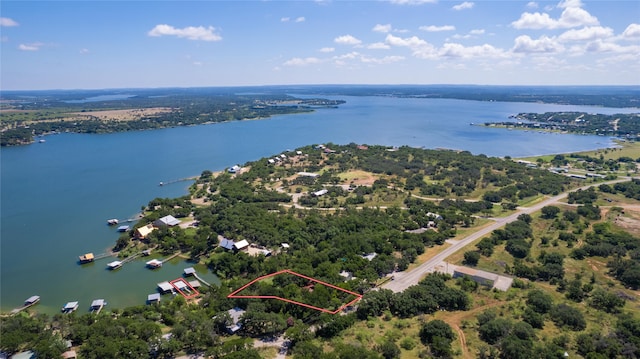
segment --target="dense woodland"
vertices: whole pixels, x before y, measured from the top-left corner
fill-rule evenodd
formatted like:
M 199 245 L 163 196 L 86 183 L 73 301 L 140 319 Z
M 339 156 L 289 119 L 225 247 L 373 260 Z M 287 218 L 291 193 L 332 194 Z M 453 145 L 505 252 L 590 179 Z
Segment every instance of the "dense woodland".
M 466 353 L 481 358 L 560 358 L 564 352 L 591 358 L 640 357 L 640 319 L 636 295 L 630 291 L 638 288 L 640 239 L 615 225 L 620 209 L 601 210 L 603 198 L 619 200 L 638 196 L 640 181 L 625 182 L 573 193 L 564 205 L 544 207 L 539 214 L 525 215 L 474 244 L 460 259 L 466 264 L 517 277 L 508 293 L 492 291 L 466 277 L 453 279 L 447 275 L 433 274 L 401 293 L 373 289 L 395 272 L 407 269 L 427 251 L 437 251 L 450 238 L 484 223 L 484 217 L 507 214 L 522 203 L 577 187 L 577 180 L 510 160 L 462 152 L 425 150 L 416 148 L 327 144 L 302 148 L 244 164 L 238 173 L 203 171 L 190 188 L 190 195 L 174 199 L 156 198 L 144 207 L 145 217 L 134 226 L 139 228 L 167 214 L 196 224 L 188 228 L 161 227 L 142 240 L 133 238 L 135 228 L 119 237 L 115 247 L 123 258 L 142 249 L 153 248 L 166 254 L 180 252 L 204 264 L 221 277 L 222 285 L 202 289 L 203 295 L 196 301 L 186 301 L 180 296 L 164 298 L 161 303 L 114 310 L 100 314 L 38 315 L 21 314 L 0 319 L 1 349 L 10 353 L 31 348 L 41 357 L 55 357 L 65 350 L 64 340 L 70 340 L 82 358 L 170 358 L 182 353 L 200 353 L 215 358 L 250 358 L 273 357 L 274 353 L 253 346 L 254 338 L 285 336 L 287 353 L 294 358 L 454 358 Z M 362 299 L 342 314 L 331 315 L 281 301 L 226 297 L 232 292 L 255 278 L 287 268 L 363 295 Z M 342 292 L 292 276 L 281 276 L 249 286 L 249 293 L 281 297 L 333 310 L 350 299 Z M 218 244 L 221 238 L 248 241 L 257 248 L 272 250 L 270 256 L 223 249 Z M 227 311 L 233 307 L 245 310 L 240 320 L 241 329 L 232 336 L 227 329 L 233 323 Z M 593 258 L 606 263 L 605 273 L 579 270 Z M 465 335 L 469 348 L 460 346 L 461 335 Z M 311 195 L 322 189 L 328 190 L 322 195 Z M 464 314 L 462 323 L 452 320 Z

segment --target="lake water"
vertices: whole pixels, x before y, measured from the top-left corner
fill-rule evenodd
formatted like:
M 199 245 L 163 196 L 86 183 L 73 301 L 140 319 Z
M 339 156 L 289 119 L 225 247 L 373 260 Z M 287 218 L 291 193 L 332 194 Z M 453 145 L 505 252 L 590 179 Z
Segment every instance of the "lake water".
M 192 265 L 177 259 L 154 271 L 145 268 L 144 260 L 134 261 L 113 272 L 105 269 L 110 259 L 103 259 L 82 267 L 77 264 L 78 256 L 87 252 L 100 253 L 113 246 L 119 235 L 115 228 L 105 225 L 108 218 L 130 218 L 152 199 L 158 197 L 177 197 L 185 194 L 190 182 L 178 182 L 160 187 L 159 183 L 200 174 L 205 169 L 215 171 L 305 145 L 331 142 L 339 144 L 355 143 L 459 149 L 494 156 L 521 156 L 578 151 L 611 146 L 611 139 L 605 137 L 551 134 L 485 128 L 469 124 L 489 121 L 505 121 L 510 114 L 522 112 L 577 111 L 608 113 L 633 112 L 629 109 L 614 109 L 573 106 L 432 99 L 402 99 L 382 97 L 331 97 L 348 101 L 336 109 L 319 109 L 315 113 L 279 116 L 268 119 L 103 135 L 63 134 L 47 136 L 45 143 L 1 149 L 0 310 L 7 311 L 18 306 L 31 295 L 40 295 L 42 299 L 37 308 L 40 312 L 57 313 L 66 301 L 80 300 L 80 311 L 86 311 L 93 299 L 104 298 L 112 308 L 145 303 L 147 294 L 156 292 L 156 283 L 180 277 L 183 269 Z M 201 276 L 213 282 L 217 279 L 204 268 L 198 267 Z

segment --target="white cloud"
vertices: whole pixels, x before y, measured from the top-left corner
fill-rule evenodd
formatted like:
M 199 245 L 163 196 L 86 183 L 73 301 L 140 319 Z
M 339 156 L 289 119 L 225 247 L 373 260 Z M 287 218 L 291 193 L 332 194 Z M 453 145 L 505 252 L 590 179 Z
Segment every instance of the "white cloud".
M 469 34 L 474 35 L 481 35 L 485 33 L 485 30 L 483 29 L 474 29 L 470 31 Z
M 392 46 L 405 47 L 413 48 L 420 47 L 428 45 L 426 41 L 419 38 L 415 36 L 408 38 L 402 38 L 389 34 L 385 39 L 386 43 Z
M 438 51 L 438 56 L 452 58 L 463 58 L 467 59 L 472 58 L 499 58 L 506 57 L 506 53 L 502 50 L 494 47 L 491 45 L 487 44 L 476 46 L 471 46 L 467 47 L 457 43 L 445 43 Z
M 392 28 L 391 24 L 386 24 L 384 25 L 380 24 L 376 24 L 372 29 L 372 31 L 377 32 L 386 33 L 390 32 Z
M 474 4 L 475 3 L 466 1 L 462 3 L 457 5 L 453 5 L 452 9 L 458 11 L 468 9 L 470 9 L 474 7 Z
M 24 51 L 37 51 L 45 44 L 38 42 L 34 43 L 28 44 L 21 44 L 17 47 L 21 50 Z
M 564 50 L 563 46 L 557 42 L 555 38 L 550 38 L 546 36 L 543 36 L 536 40 L 533 39 L 526 35 L 523 35 L 516 38 L 514 46 L 512 51 L 516 53 L 555 53 Z
M 362 43 L 362 41 L 356 38 L 351 35 L 344 35 L 338 37 L 334 39 L 334 42 L 345 45 L 358 45 Z
M 304 17 L 300 16 L 302 17 L 297 17 L 295 20 L 296 23 L 304 22 L 306 20 L 305 17 Z
M 4 17 L 0 17 L 0 26 L 3 27 L 12 27 L 20 25 L 14 20 L 10 18 Z
M 157 37 L 164 36 L 175 36 L 181 38 L 186 38 L 190 40 L 215 41 L 219 41 L 223 38 L 214 32 L 215 28 L 210 26 L 206 28 L 202 26 L 195 27 L 191 26 L 180 29 L 166 24 L 158 24 L 153 29 L 148 32 L 149 36 Z
M 622 35 L 624 38 L 629 39 L 636 39 L 640 38 L 640 24 L 633 23 L 628 26 L 624 31 Z
M 420 26 L 419 29 L 424 31 L 431 32 L 454 31 L 456 29 L 455 26 L 451 25 L 446 25 L 440 26 L 430 25 L 428 26 Z
M 321 60 L 315 57 L 308 57 L 306 58 L 294 58 L 286 61 L 283 65 L 288 66 L 304 66 L 313 64 L 317 64 L 321 62 Z
M 586 51 L 596 53 L 606 53 L 629 54 L 633 55 L 640 60 L 640 46 L 636 45 L 624 46 L 617 44 L 600 40 L 596 40 L 589 43 L 586 47 Z
M 364 63 L 379 64 L 387 64 L 396 62 L 401 61 L 405 59 L 405 57 L 401 56 L 386 56 L 381 58 L 377 58 L 365 56 L 363 56 L 365 55 L 361 56 L 360 61 Z
M 91 51 L 87 50 L 89 49 L 84 48 L 80 49 L 79 53 L 82 54 L 87 54 Z
M 600 39 L 609 38 L 613 36 L 613 29 L 606 27 L 595 26 L 593 27 L 585 27 L 579 30 L 572 29 L 565 32 L 557 38 L 561 41 L 591 41 L 596 39 Z
M 531 1 L 526 5 L 528 9 L 529 8 L 533 9 L 538 8 L 538 3 L 534 1 Z
M 429 3 L 435 3 L 438 1 L 436 0 L 390 0 L 390 3 L 400 5 L 419 5 Z
M 290 21 L 290 17 L 283 17 L 279 20 L 282 22 L 288 22 Z
M 390 47 L 388 44 L 381 42 L 378 42 L 370 44 L 366 47 L 369 49 L 379 50 L 380 49 L 390 49 Z
M 579 0 L 567 0 L 558 5 L 559 8 L 564 8 L 560 16 L 557 20 L 552 18 L 546 13 L 542 13 L 538 12 L 532 13 L 527 12 L 523 13 L 519 19 L 511 23 L 511 26 L 517 29 L 550 29 L 569 28 L 583 26 L 592 26 L 599 25 L 598 19 L 590 14 L 585 10 L 581 8 L 582 4 Z
M 319 51 L 324 53 L 328 53 L 336 51 L 335 50 L 335 48 L 331 47 L 324 47 L 319 50 Z

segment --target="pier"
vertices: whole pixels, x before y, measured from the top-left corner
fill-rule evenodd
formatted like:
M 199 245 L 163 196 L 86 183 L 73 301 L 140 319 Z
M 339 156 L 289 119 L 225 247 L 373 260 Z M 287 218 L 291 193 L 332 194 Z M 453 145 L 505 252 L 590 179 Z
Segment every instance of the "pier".
M 96 255 L 92 253 L 86 253 L 86 254 L 79 256 L 79 260 L 80 264 L 84 264 L 93 262 L 97 260 L 106 258 L 111 257 L 112 257 L 116 254 L 112 253 L 103 253 Z
M 14 309 L 8 314 L 13 315 L 14 315 L 38 303 L 40 299 L 40 297 L 36 295 L 30 297 L 24 302 L 23 306 Z
M 199 281 L 207 286 L 211 288 L 213 288 L 213 286 L 200 277 L 198 275 L 194 268 L 190 267 L 184 269 L 184 277 L 193 276 Z
M 196 179 L 196 177 L 186 177 L 188 178 L 184 178 L 167 181 L 163 181 L 159 182 L 159 186 L 163 186 L 175 183 L 187 181 L 192 181 Z

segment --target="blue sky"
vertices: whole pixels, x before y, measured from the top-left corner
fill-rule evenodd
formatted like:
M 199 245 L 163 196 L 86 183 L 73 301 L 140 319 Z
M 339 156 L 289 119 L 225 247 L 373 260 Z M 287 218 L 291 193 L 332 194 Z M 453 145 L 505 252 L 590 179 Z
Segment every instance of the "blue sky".
M 539 1 L 448 1 L 442 0 L 312 1 L 20 1 L 3 0 L 0 4 L 0 86 L 1 90 L 229 86 L 294 84 L 477 84 L 500 85 L 640 85 L 640 1 L 593 1 L 583 0 Z

